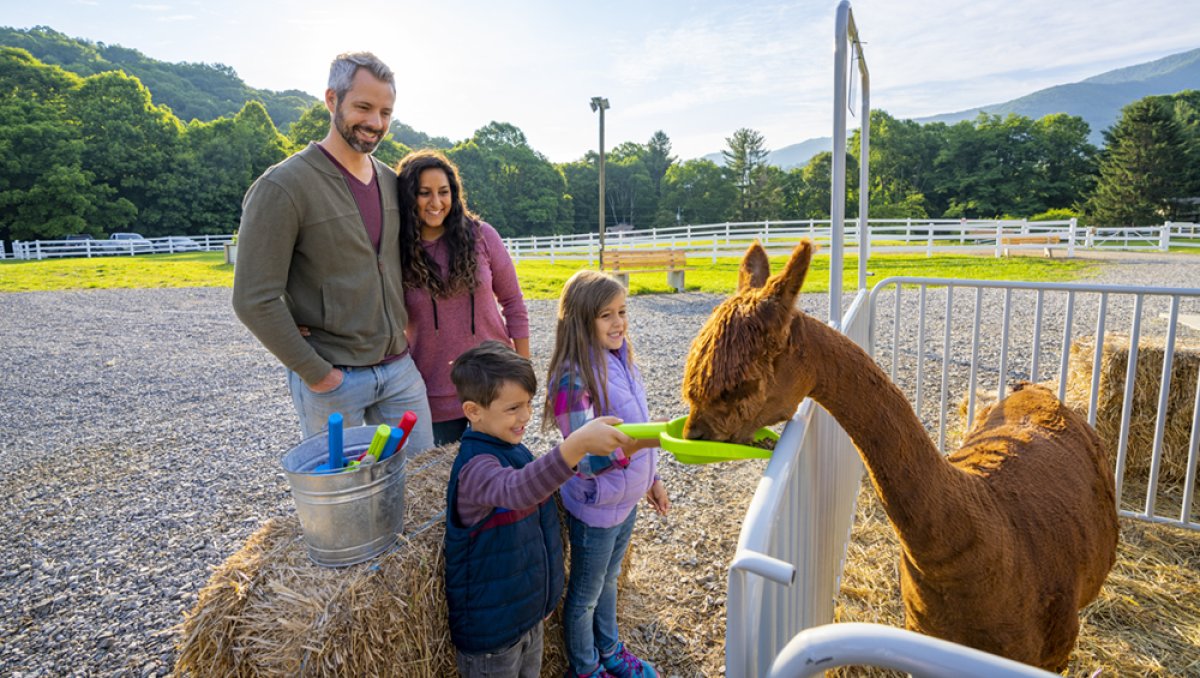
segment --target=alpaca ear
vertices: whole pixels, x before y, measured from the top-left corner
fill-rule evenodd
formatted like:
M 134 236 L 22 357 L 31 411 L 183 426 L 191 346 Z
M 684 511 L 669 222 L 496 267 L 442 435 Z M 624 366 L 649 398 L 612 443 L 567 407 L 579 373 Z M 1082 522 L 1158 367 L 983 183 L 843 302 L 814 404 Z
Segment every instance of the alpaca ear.
M 808 270 L 815 247 L 810 239 L 803 239 L 793 252 L 785 268 L 770 281 L 771 295 L 787 301 L 790 303 L 794 301 L 802 286 Z
M 768 258 L 759 241 L 755 240 L 746 252 L 740 266 L 737 290 L 739 293 L 748 289 L 762 287 L 768 278 L 770 271 Z

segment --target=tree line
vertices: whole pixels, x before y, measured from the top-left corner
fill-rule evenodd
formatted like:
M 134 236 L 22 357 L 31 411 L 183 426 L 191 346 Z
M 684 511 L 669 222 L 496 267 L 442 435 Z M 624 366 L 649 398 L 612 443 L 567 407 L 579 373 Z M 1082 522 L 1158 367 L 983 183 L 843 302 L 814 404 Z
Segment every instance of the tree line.
M 247 86 L 230 66 L 217 63 L 168 63 L 151 58 L 134 49 L 70 37 L 47 26 L 36 26 L 29 29 L 0 27 L 0 45 L 24 49 L 43 63 L 58 66 L 81 77 L 118 70 L 135 77 L 152 91 L 156 103 L 167 105 L 181 120 L 212 120 L 222 116 L 235 114 L 248 100 L 256 100 L 262 103 L 277 126 L 283 128 L 290 126 L 316 99 L 305 92 L 293 90 L 279 92 Z
M 322 103 L 312 104 L 282 133 L 262 103 L 248 100 L 236 114 L 184 123 L 170 108 L 157 103 L 141 81 L 118 70 L 83 76 L 40 61 L 21 48 L 0 47 L 0 240 L 56 239 L 80 232 L 103 238 L 107 233 L 134 230 L 146 236 L 231 233 L 237 228 L 244 191 L 265 169 L 327 133 L 329 116 Z M 920 124 L 873 110 L 869 150 L 872 217 L 1084 217 L 1094 224 L 1146 224 L 1195 214 L 1200 177 L 1200 92 L 1189 91 L 1170 96 L 1148 97 L 1128 105 L 1099 150 L 1087 142 L 1088 126 L 1081 118 L 1060 114 L 1040 118 L 986 116 L 954 124 Z M 721 165 L 705 159 L 681 161 L 673 154 L 669 137 L 660 130 L 644 143 L 624 142 L 607 155 L 605 209 L 609 228 L 624 223 L 636 228 L 694 223 L 829 218 L 831 152 L 819 153 L 804 166 L 786 170 L 767 164 L 766 139 L 756 130 L 742 128 L 728 136 Z M 461 168 L 469 206 L 508 237 L 595 231 L 599 210 L 597 153 L 570 162 L 554 164 L 530 146 L 522 130 L 508 123 L 492 121 L 461 142 L 428 136 L 396 120 L 376 156 L 392 165 L 412 148 L 439 147 Z M 856 130 L 846 147 L 848 203 L 857 204 L 860 137 Z

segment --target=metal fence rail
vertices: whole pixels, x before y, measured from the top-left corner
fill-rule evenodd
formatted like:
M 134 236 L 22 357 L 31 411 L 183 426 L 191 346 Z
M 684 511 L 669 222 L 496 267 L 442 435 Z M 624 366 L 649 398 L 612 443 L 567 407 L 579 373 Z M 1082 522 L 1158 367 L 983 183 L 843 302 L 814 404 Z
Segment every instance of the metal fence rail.
M 960 678 L 964 676 L 982 676 L 1012 678 L 1049 678 L 1058 675 L 1027 665 L 943 640 L 888 626 L 859 623 L 843 623 L 820 626 L 800 633 L 788 643 L 767 675 L 773 678 L 801 678 L 820 674 L 829 669 L 844 666 L 872 666 L 892 669 L 914 675 L 932 678 Z

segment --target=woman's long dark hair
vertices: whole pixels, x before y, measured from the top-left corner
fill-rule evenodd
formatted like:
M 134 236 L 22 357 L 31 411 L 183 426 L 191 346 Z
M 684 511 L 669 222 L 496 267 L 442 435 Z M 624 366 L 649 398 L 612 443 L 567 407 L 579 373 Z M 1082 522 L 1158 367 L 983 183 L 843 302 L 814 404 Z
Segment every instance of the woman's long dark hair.
M 411 153 L 401 160 L 397 167 L 400 210 L 400 253 L 404 288 L 427 288 L 433 296 L 444 298 L 475 290 L 477 281 L 476 242 L 479 236 L 479 219 L 467 210 L 457 167 L 441 153 L 433 150 L 422 150 Z M 451 191 L 451 205 L 444 222 L 444 232 L 441 238 L 442 244 L 449 249 L 449 279 L 443 280 L 437 264 L 421 245 L 421 221 L 418 213 L 417 200 L 422 172 L 436 168 L 445 172 Z

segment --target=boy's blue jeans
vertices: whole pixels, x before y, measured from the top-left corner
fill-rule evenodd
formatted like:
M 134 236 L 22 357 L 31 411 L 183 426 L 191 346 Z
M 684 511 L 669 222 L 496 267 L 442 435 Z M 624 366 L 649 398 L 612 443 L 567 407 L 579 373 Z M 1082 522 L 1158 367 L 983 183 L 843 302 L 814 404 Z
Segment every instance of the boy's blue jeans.
M 327 429 L 329 414 L 339 412 L 344 416 L 344 427 L 385 424 L 396 426 L 407 409 L 417 414 L 417 421 L 405 445 L 409 455 L 433 447 L 431 416 L 424 382 L 410 355 L 388 363 L 374 366 L 342 368 L 344 380 L 338 387 L 326 393 L 314 393 L 295 372 L 288 370 L 288 384 L 300 422 L 304 439 Z
M 623 558 L 629 544 L 637 512 L 636 505 L 624 522 L 610 528 L 592 527 L 572 516 L 568 516 L 571 561 L 570 576 L 563 612 L 564 636 L 570 668 L 576 673 L 586 673 L 598 666 L 601 652 L 611 654 L 616 648 L 619 640 L 616 615 L 617 599 L 617 581 Z

